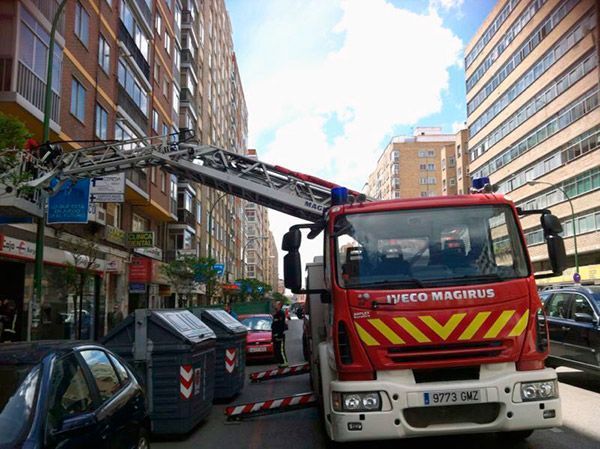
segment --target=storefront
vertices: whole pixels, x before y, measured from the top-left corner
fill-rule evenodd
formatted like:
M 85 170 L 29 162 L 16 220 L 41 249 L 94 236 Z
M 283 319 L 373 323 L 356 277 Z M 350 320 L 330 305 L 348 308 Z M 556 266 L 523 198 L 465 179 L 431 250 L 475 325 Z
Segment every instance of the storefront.
M 105 267 L 105 260 L 99 257 L 92 261 L 81 256 L 65 250 L 46 246 L 44 250 L 44 274 L 42 282 L 43 297 L 33 312 L 31 322 L 32 339 L 66 339 L 74 337 L 75 315 L 75 300 L 82 292 L 82 339 L 93 338 L 104 327 L 103 318 L 105 314 L 103 296 L 103 285 L 102 278 Z M 11 339 L 17 341 L 26 340 L 27 334 L 29 304 L 33 294 L 33 282 L 35 251 L 35 244 L 26 240 L 3 235 L 0 239 L 0 268 L 2 275 L 0 286 L 0 299 L 5 300 L 14 305 L 14 315 L 11 314 L 11 322 L 14 321 L 14 334 Z

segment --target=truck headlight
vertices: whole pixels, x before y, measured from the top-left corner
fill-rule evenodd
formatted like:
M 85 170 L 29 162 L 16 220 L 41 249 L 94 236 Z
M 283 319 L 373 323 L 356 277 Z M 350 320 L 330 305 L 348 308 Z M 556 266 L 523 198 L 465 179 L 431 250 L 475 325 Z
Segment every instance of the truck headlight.
M 558 391 L 556 381 L 552 380 L 552 381 L 527 382 L 521 384 L 521 399 L 524 401 L 535 401 L 558 398 Z
M 381 398 L 379 392 L 362 392 L 348 393 L 332 392 L 332 406 L 335 411 L 342 412 L 362 412 L 377 411 L 381 410 Z

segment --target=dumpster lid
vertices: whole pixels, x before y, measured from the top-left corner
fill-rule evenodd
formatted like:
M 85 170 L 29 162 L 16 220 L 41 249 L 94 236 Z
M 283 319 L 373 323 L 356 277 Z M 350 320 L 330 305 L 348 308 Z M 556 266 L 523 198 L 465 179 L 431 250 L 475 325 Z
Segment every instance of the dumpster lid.
M 197 317 L 187 310 L 173 309 L 175 310 L 153 310 L 151 314 L 164 322 L 171 328 L 179 334 L 183 336 L 191 342 L 198 343 L 210 339 L 216 339 L 215 333 Z
M 219 324 L 223 327 L 228 331 L 232 333 L 246 333 L 248 329 L 244 325 L 224 310 L 218 309 L 203 309 L 201 313 L 203 319 L 211 319 Z

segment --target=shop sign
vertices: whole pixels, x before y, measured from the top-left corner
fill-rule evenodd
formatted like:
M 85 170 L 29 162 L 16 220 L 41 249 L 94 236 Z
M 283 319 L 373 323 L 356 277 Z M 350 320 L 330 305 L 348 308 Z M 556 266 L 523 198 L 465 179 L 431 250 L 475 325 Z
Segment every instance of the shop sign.
M 178 250 L 177 251 L 177 257 L 197 257 L 197 249 L 180 249 Z
M 133 257 L 131 263 L 129 267 L 129 281 L 133 283 L 147 283 L 151 282 L 153 273 L 153 260 L 145 257 Z
M 90 188 L 90 183 L 89 179 L 83 179 L 73 183 L 69 180 L 61 187 L 57 193 L 51 196 L 48 200 L 48 210 L 47 221 L 49 224 L 64 223 L 88 223 Z M 50 186 L 57 184 L 55 180 Z
M 123 264 L 121 260 L 116 259 L 114 260 L 110 260 L 106 261 L 105 267 L 105 271 L 108 272 L 113 272 L 117 273 L 123 271 Z
M 146 291 L 146 284 L 142 283 L 129 283 L 129 292 L 132 293 L 145 293 Z
M 124 202 L 125 182 L 125 173 L 120 173 L 118 174 L 108 175 L 97 177 L 91 179 L 90 196 L 90 201 L 97 203 L 109 202 L 112 203 L 119 203 Z
M 9 237 L 3 238 L 2 250 L 1 252 L 8 255 L 16 256 L 21 258 L 34 259 L 35 257 L 35 244 L 31 242 L 26 241 Z
M 125 246 L 126 244 L 126 232 L 118 228 L 113 226 L 107 225 L 105 228 L 105 239 L 110 242 L 120 245 Z
M 150 231 L 148 232 L 127 232 L 127 246 L 131 248 L 149 248 L 154 246 L 154 232 Z
M 134 251 L 135 253 L 158 260 L 162 261 L 163 256 L 162 249 L 161 249 L 157 247 L 153 247 L 149 248 L 136 248 Z

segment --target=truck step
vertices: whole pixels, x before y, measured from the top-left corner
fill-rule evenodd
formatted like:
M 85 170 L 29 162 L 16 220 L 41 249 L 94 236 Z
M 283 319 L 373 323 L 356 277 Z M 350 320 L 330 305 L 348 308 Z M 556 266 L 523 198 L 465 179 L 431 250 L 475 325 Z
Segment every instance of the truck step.
M 312 392 L 307 392 L 285 397 L 258 402 L 254 402 L 226 407 L 225 412 L 227 421 L 239 421 L 248 418 L 287 412 L 307 408 L 313 407 L 317 405 L 317 396 Z
M 250 381 L 254 383 L 273 379 L 304 374 L 310 372 L 310 367 L 309 363 L 302 363 L 304 364 L 294 365 L 284 368 L 280 368 L 263 371 L 252 373 L 249 376 Z

